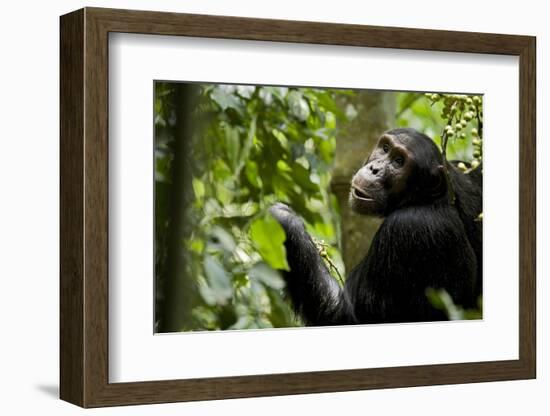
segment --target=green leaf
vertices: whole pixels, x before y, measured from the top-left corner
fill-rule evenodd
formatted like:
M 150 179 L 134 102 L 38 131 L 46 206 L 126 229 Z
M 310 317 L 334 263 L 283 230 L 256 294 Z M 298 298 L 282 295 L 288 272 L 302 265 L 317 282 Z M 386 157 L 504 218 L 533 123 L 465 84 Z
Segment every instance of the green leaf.
M 219 183 L 217 183 L 215 187 L 216 197 L 217 200 L 224 206 L 229 205 L 232 201 L 234 197 L 234 192 L 223 184 Z
M 327 112 L 325 115 L 325 128 L 330 129 L 335 129 L 336 127 L 336 119 L 335 115 L 331 112 Z
M 284 243 L 286 236 L 282 226 L 270 215 L 256 218 L 252 223 L 250 227 L 250 236 L 254 244 L 265 262 L 269 264 L 272 268 L 282 270 L 289 270 Z
M 211 233 L 212 237 L 217 240 L 217 241 L 223 248 L 225 250 L 231 253 L 235 250 L 236 244 L 234 239 L 232 235 L 220 226 L 213 226 Z
M 232 171 L 226 163 L 221 159 L 216 159 L 212 164 L 212 172 L 216 180 L 222 182 L 229 178 L 233 178 Z
M 311 181 L 309 170 L 300 164 L 296 163 L 292 167 L 292 176 L 295 181 L 299 185 L 304 189 L 312 191 L 318 191 L 320 187 Z
M 279 290 L 285 287 L 284 281 L 277 270 L 275 270 L 265 263 L 261 262 L 256 264 L 250 269 L 249 273 L 249 277 L 258 281 L 269 287 Z
M 238 130 L 224 123 L 224 128 L 226 144 L 228 150 L 228 154 L 230 163 L 234 170 L 237 170 L 238 165 L 239 161 L 239 157 L 241 144 Z
M 307 102 L 302 96 L 300 92 L 294 90 L 287 95 L 287 99 L 289 107 L 290 113 L 300 121 L 306 121 L 310 114 L 310 109 Z
M 439 289 L 427 288 L 425 292 L 428 299 L 434 308 L 444 311 L 447 316 L 450 320 L 460 320 L 464 319 L 464 310 L 458 306 L 454 304 L 452 299 L 448 292 L 444 289 Z
M 257 163 L 253 161 L 247 160 L 246 162 L 246 166 L 245 170 L 246 176 L 251 185 L 259 189 L 263 188 L 262 187 L 262 180 L 260 176 L 259 175 L 258 167 Z
M 319 145 L 319 152 L 323 160 L 328 163 L 334 159 L 335 145 L 335 140 L 333 139 L 331 140 L 323 140 Z
M 269 297 L 271 305 L 271 312 L 269 318 L 274 328 L 282 328 L 299 326 L 303 326 L 291 307 L 282 297 L 279 291 L 272 290 L 268 290 L 267 293 Z
M 193 178 L 192 180 L 192 184 L 196 199 L 201 199 L 204 197 L 205 193 L 205 188 L 204 184 L 201 180 L 197 178 Z
M 227 110 L 228 108 L 232 108 L 238 112 L 242 114 L 243 105 L 240 99 L 232 93 L 225 89 L 218 86 L 212 90 L 210 95 L 213 100 L 220 106 L 223 111 Z
M 441 298 L 439 291 L 436 290 L 432 288 L 427 288 L 426 291 L 426 295 L 429 301 L 433 307 L 439 310 L 445 310 L 445 304 Z
M 283 149 L 288 150 L 289 146 L 287 137 L 280 131 L 276 129 L 274 129 L 273 128 L 272 133 L 278 141 Z
M 254 93 L 255 92 L 255 88 L 254 86 L 246 85 L 238 85 L 236 88 L 237 93 L 241 96 L 245 98 L 250 99 Z
M 209 286 L 211 290 L 211 295 L 216 303 L 224 305 L 233 295 L 233 290 L 229 273 L 225 270 L 219 261 L 210 255 L 206 254 L 204 257 L 204 269 Z
M 196 239 L 192 239 L 189 243 L 189 249 L 194 252 L 200 254 L 203 252 L 204 248 L 204 242 L 202 239 L 194 238 Z
M 247 202 L 243 204 L 238 204 L 234 203 L 230 204 L 224 206 L 220 215 L 225 218 L 244 217 L 248 217 L 254 215 L 258 210 L 258 204 L 254 202 Z
M 243 145 L 242 151 L 240 153 L 238 165 L 235 172 L 235 176 L 239 175 L 242 169 L 248 161 L 252 147 L 254 142 L 254 138 L 256 134 L 256 116 L 253 116 L 248 131 L 246 139 Z
M 288 164 L 284 161 L 282 160 L 278 160 L 276 165 L 279 171 L 282 172 L 292 172 L 292 170 Z
M 247 315 L 239 317 L 235 324 L 228 328 L 229 329 L 249 329 L 252 327 L 253 321 L 252 317 L 248 315 Z

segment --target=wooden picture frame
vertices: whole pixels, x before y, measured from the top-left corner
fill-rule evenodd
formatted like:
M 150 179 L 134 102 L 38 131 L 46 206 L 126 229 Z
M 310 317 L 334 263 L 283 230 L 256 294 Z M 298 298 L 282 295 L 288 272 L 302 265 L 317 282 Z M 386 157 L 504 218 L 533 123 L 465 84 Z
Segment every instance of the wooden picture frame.
M 535 37 L 321 23 L 92 8 L 85 8 L 63 16 L 60 22 L 61 104 L 61 150 L 60 343 L 60 395 L 62 399 L 83 407 L 92 407 L 342 391 L 536 378 L 535 276 L 536 226 L 536 162 L 535 139 L 536 115 L 535 63 L 536 43 Z M 519 57 L 520 180 L 519 235 L 519 359 L 514 360 L 297 373 L 122 383 L 109 383 L 108 374 L 108 100 L 108 35 L 114 32 L 251 40 L 473 53 L 511 55 Z

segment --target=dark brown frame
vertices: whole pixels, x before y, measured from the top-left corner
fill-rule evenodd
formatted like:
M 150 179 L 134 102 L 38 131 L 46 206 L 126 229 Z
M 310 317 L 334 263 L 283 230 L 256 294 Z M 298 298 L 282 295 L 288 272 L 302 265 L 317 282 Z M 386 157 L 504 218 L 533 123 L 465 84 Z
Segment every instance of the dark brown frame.
M 536 210 L 535 144 L 536 104 L 536 38 L 524 36 L 428 30 L 183 14 L 91 8 L 85 8 L 63 16 L 60 20 L 61 107 L 61 155 L 60 329 L 60 395 L 63 400 L 85 407 L 90 407 L 324 392 L 536 378 L 535 288 Z M 518 360 L 331 371 L 128 383 L 109 383 L 108 375 L 108 37 L 109 32 L 117 32 L 357 46 L 512 55 L 519 56 L 520 74 L 520 143 L 520 179 L 519 356 Z

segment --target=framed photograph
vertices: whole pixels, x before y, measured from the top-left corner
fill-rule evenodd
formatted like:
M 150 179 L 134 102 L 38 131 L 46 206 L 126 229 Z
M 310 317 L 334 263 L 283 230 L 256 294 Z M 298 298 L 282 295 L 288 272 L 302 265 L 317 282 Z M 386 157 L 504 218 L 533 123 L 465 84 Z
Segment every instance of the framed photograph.
M 525 379 L 536 378 L 535 287 L 535 143 L 535 37 L 91 8 L 61 16 L 61 214 L 60 397 L 74 404 L 91 407 Z

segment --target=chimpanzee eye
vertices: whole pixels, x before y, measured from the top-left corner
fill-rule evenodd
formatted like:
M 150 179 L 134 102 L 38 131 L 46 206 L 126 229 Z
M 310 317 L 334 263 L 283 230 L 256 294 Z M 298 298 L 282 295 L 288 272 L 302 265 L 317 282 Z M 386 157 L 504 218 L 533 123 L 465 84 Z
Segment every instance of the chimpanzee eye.
M 404 158 L 402 157 L 397 157 L 394 161 L 399 167 L 400 165 L 400 167 L 404 165 Z
M 383 151 L 386 153 L 390 152 L 389 151 L 389 146 L 388 144 L 384 144 L 383 147 Z

